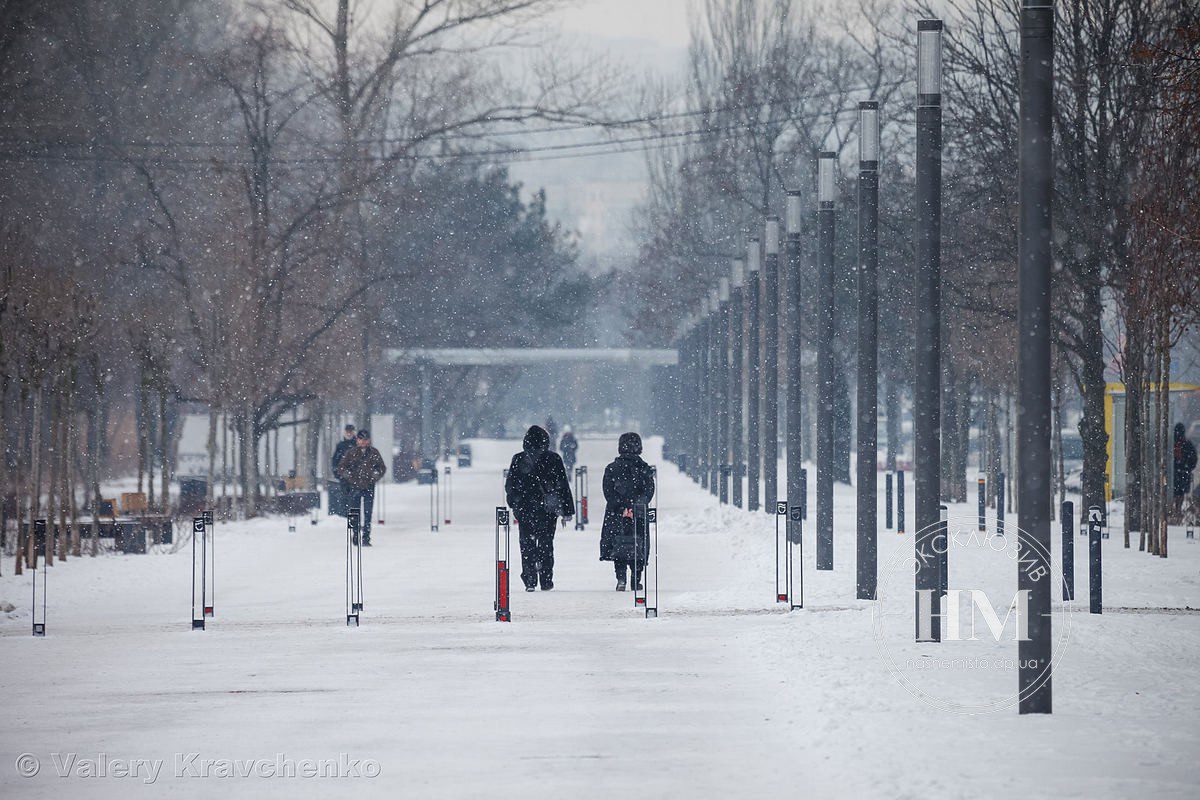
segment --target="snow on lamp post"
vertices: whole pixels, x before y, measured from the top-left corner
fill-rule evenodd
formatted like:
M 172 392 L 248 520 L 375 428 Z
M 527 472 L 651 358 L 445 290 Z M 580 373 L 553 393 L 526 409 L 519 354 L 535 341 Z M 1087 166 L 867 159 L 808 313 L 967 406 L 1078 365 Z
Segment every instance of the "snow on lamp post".
M 747 251 L 748 276 L 745 291 L 745 314 L 748 331 L 745 354 L 747 378 L 747 424 L 746 428 L 747 444 L 747 510 L 756 511 L 760 506 L 761 445 L 760 434 L 760 359 L 759 355 L 761 324 L 759 315 L 760 271 L 760 241 L 756 236 L 749 240 Z
M 1051 300 L 1053 159 L 1052 155 L 1054 6 L 1052 0 L 1023 0 L 1021 12 L 1019 215 L 1018 401 L 1017 440 L 1018 465 L 1017 506 L 1021 512 L 1018 533 L 1018 591 L 1029 591 L 1028 636 L 1019 642 L 1019 714 L 1052 713 L 1051 659 L 1052 655 L 1051 604 L 1052 590 L 1050 554 L 1052 493 L 1050 444 L 1051 428 Z
M 784 285 L 784 302 L 785 312 L 783 323 L 787 351 L 786 378 L 786 499 L 790 506 L 801 506 L 801 486 L 803 423 L 802 409 L 803 399 L 801 380 L 802 322 L 803 207 L 800 191 L 792 190 L 787 193 L 785 218 L 786 230 Z M 800 522 L 789 515 L 789 526 L 795 527 Z M 797 536 L 794 532 L 788 539 L 795 541 Z
M 877 327 L 877 277 L 878 255 L 877 238 L 878 208 L 879 114 L 877 101 L 866 101 L 859 105 L 858 252 L 858 288 L 857 463 L 857 502 L 856 595 L 858 599 L 874 599 L 877 587 L 877 416 L 878 356 Z
M 939 563 L 934 541 L 939 529 L 941 464 L 940 451 L 940 322 L 941 126 L 942 21 L 933 19 L 918 20 L 916 168 L 915 314 L 916 326 L 913 383 L 915 522 L 914 526 L 916 627 L 916 641 L 940 641 Z M 921 604 L 921 592 L 929 592 L 930 602 Z
M 745 459 L 743 417 L 743 313 L 745 270 L 745 261 L 741 258 L 734 258 L 731 266 L 729 316 L 729 342 L 730 360 L 728 401 L 729 417 L 729 433 L 732 489 L 731 496 L 733 505 L 739 508 L 743 506 L 743 478 Z
M 780 220 L 772 215 L 766 219 L 764 229 L 764 263 L 762 273 L 762 294 L 760 311 L 762 318 L 762 360 L 765 372 L 762 388 L 763 394 L 762 426 L 764 477 L 764 511 L 775 515 L 778 492 L 779 321 Z
M 818 162 L 818 236 L 817 357 L 818 408 L 817 413 L 817 468 L 816 569 L 833 570 L 833 517 L 834 381 L 833 341 L 836 334 L 834 271 L 834 256 L 836 200 L 836 152 L 821 152 Z

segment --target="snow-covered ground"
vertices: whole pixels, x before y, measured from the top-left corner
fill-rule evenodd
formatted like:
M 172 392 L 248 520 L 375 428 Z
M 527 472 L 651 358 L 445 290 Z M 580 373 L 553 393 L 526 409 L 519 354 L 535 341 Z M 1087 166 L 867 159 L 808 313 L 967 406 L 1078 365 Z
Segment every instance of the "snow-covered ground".
M 1117 532 L 1105 545 L 1105 615 L 1088 615 L 1085 539 L 1076 539 L 1076 609 L 1055 605 L 1071 628 L 1054 673 L 1054 715 L 1020 717 L 1013 708 L 979 716 L 949 713 L 915 696 L 890 669 L 877 640 L 873 604 L 854 599 L 853 492 L 839 485 L 834 572 L 814 572 L 811 531 L 805 542 L 806 609 L 789 613 L 773 603 L 773 519 L 725 508 L 671 466 L 661 466 L 661 619 L 645 621 L 628 594 L 615 593 L 610 565 L 597 561 L 601 473 L 616 442 L 586 440 L 580 455 L 592 473 L 592 524 L 586 532 L 559 530 L 555 591 L 514 594 L 512 624 L 495 623 L 492 610 L 492 516 L 513 442 L 475 442 L 475 467 L 455 473 L 453 524 L 429 533 L 427 486 L 388 486 L 387 515 L 364 555 L 365 611 L 360 629 L 344 626 L 344 526 L 327 516 L 290 534 L 280 518 L 217 526 L 216 616 L 204 632 L 189 631 L 190 552 L 71 560 L 51 568 L 47 638 L 29 636 L 29 576 L 13 577 L 6 558 L 0 598 L 18 607 L 0 619 L 0 797 L 123 796 L 146 775 L 117 777 L 129 759 L 162 760 L 154 788 L 173 797 L 210 797 L 221 790 L 243 796 L 322 797 L 352 793 L 393 797 L 1157 797 L 1200 797 L 1200 687 L 1196 679 L 1200 631 L 1200 608 L 1200 548 L 1175 531 L 1168 561 L 1121 549 Z M 1015 670 L 982 674 L 945 691 L 1015 692 Z M 278 777 L 270 774 L 340 757 L 339 772 L 370 772 L 374 777 Z M 951 561 L 951 575 L 995 581 L 997 561 L 963 555 Z M 881 532 L 881 572 L 895 547 L 911 549 L 911 537 Z M 20 777 L 16 761 L 24 753 L 41 761 L 36 777 Z M 922 659 L 952 645 L 897 645 Z M 258 772 L 247 778 L 219 778 L 225 768 Z M 1014 659 L 1017 645 L 1007 640 L 993 646 Z M 96 760 L 105 763 L 106 776 L 85 777 Z

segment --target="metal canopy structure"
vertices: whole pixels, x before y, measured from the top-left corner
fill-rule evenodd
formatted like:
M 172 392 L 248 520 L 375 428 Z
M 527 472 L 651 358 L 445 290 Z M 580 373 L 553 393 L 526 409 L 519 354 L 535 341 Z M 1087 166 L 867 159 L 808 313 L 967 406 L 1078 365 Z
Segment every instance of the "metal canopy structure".
M 385 356 L 388 361 L 405 364 L 424 364 L 442 366 L 495 366 L 538 365 L 561 362 L 582 363 L 608 363 L 643 367 L 672 366 L 678 364 L 678 352 L 674 349 L 591 348 L 415 348 L 386 350 Z

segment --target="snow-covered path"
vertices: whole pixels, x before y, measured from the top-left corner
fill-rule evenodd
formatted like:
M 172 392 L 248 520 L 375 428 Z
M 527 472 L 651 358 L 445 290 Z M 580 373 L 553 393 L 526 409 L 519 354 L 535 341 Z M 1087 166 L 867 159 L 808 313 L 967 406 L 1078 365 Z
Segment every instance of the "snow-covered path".
M 188 631 L 190 552 L 68 561 L 50 572 L 49 636 L 29 637 L 29 577 L 0 577 L 0 598 L 19 607 L 0 621 L 0 797 L 123 796 L 139 778 L 103 777 L 57 777 L 57 758 L 163 759 L 154 789 L 174 797 L 208 797 L 221 790 L 242 796 L 317 797 L 354 793 L 394 797 L 1000 797 L 1196 797 L 1200 791 L 1200 687 L 1196 681 L 1200 613 L 1074 613 L 1070 644 L 1054 676 L 1055 714 L 1020 718 L 1014 709 L 977 717 L 946 713 L 916 699 L 890 674 L 873 637 L 871 604 L 853 599 L 853 490 L 839 485 L 835 572 L 814 573 L 811 544 L 806 553 L 807 609 L 788 614 L 772 604 L 772 520 L 724 508 L 670 465 L 661 467 L 662 618 L 647 622 L 626 594 L 614 593 L 610 564 L 597 561 L 602 468 L 615 451 L 615 441 L 584 440 L 580 457 L 592 470 L 592 524 L 586 532 L 559 530 L 555 591 L 514 594 L 512 625 L 492 621 L 492 509 L 501 500 L 500 473 L 516 443 L 475 442 L 476 466 L 455 474 L 455 523 L 429 533 L 427 487 L 389 486 L 386 518 L 364 555 L 365 611 L 360 629 L 344 627 L 343 520 L 326 517 L 289 535 L 281 519 L 218 525 L 217 615 L 204 633 Z M 1115 537 L 1105 547 L 1106 605 L 1200 607 L 1200 548 L 1176 537 L 1167 562 L 1121 550 Z M 337 759 L 342 753 L 380 765 L 374 778 L 193 777 L 205 759 Z M 37 777 L 20 778 L 13 763 L 25 752 L 41 760 Z M 1086 549 L 1077 549 L 1077 585 L 1086 612 Z M 881 565 L 893 540 L 881 539 Z

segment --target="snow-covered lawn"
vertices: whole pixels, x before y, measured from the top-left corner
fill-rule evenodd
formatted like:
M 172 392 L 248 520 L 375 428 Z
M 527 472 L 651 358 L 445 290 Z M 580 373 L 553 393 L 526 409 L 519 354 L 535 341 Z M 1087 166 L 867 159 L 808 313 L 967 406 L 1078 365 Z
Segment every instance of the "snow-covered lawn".
M 1022 718 L 1013 709 L 977 716 L 948 713 L 918 699 L 890 672 L 874 634 L 873 604 L 854 599 L 853 492 L 838 486 L 835 571 L 815 573 L 810 524 L 805 553 L 806 609 L 788 613 L 773 603 L 773 520 L 725 508 L 671 466 L 661 466 L 662 617 L 647 621 L 632 606 L 632 595 L 614 593 L 611 565 L 597 561 L 602 470 L 616 442 L 587 440 L 580 455 L 592 472 L 592 524 L 586 532 L 559 530 L 555 591 L 513 595 L 511 625 L 493 621 L 492 511 L 501 500 L 500 473 L 516 443 L 475 442 L 475 467 L 454 474 L 454 523 L 428 532 L 428 487 L 389 486 L 386 518 L 364 555 L 365 611 L 360 629 L 344 626 L 344 528 L 341 519 L 302 520 L 294 535 L 279 518 L 217 526 L 216 616 L 204 632 L 189 631 L 190 552 L 71 560 L 50 570 L 48 637 L 29 636 L 29 576 L 13 577 L 6 558 L 0 596 L 18 608 L 0 620 L 0 798 L 124 796 L 146 776 L 117 777 L 118 759 L 163 760 L 154 789 L 174 797 L 375 795 L 391 797 L 617 798 L 622 797 L 1200 797 L 1200 613 L 1139 609 L 1200 607 L 1200 547 L 1175 534 L 1168 561 L 1121 549 L 1117 532 L 1104 546 L 1106 615 L 1087 615 L 1086 540 L 1076 539 L 1076 608 L 1054 680 L 1054 715 Z M 261 777 L 283 766 L 343 756 L 376 777 Z M 911 537 L 881 532 L 881 566 L 894 546 L 911 548 Z M 19 777 L 15 762 L 25 752 L 41 760 L 37 777 Z M 1015 670 L 980 678 L 989 692 L 1016 682 Z M 219 778 L 225 767 L 261 771 L 247 778 Z M 107 760 L 106 777 L 83 776 L 96 759 Z M 1015 643 L 995 645 L 1015 659 Z

